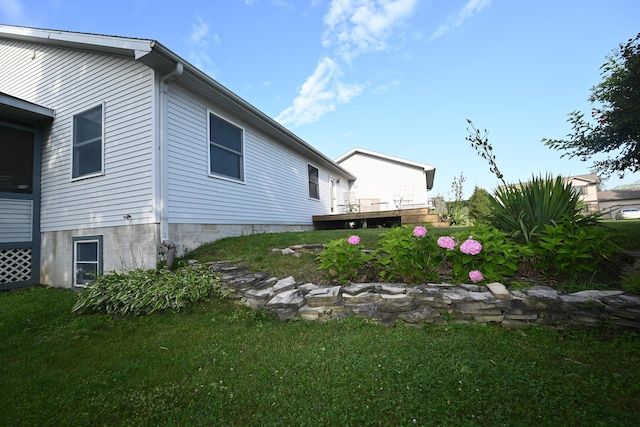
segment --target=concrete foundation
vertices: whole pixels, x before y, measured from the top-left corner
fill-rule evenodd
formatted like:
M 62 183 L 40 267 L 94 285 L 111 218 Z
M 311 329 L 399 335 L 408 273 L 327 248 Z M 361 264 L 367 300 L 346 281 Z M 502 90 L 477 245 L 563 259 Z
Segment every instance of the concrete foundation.
M 73 238 L 87 236 L 102 236 L 103 242 L 103 272 L 122 271 L 138 268 L 155 268 L 158 259 L 159 229 L 159 224 L 144 224 L 142 225 L 129 225 L 114 227 L 94 228 L 41 233 L 41 262 L 40 283 L 57 287 L 71 288 L 73 284 L 74 271 L 73 260 Z
M 159 259 L 160 239 L 160 228 L 158 224 L 144 224 L 113 227 L 94 228 L 41 233 L 41 262 L 40 283 L 57 287 L 69 288 L 73 286 L 74 271 L 73 260 L 73 238 L 91 236 L 102 236 L 103 244 L 103 272 L 116 271 L 120 272 L 138 268 L 148 269 L 155 268 Z M 169 238 L 176 246 L 177 255 L 181 256 L 205 243 L 211 242 L 222 238 L 261 233 L 301 231 L 309 231 L 314 229 L 313 225 L 276 225 L 270 224 L 262 225 L 240 224 L 232 225 L 196 224 L 169 224 Z

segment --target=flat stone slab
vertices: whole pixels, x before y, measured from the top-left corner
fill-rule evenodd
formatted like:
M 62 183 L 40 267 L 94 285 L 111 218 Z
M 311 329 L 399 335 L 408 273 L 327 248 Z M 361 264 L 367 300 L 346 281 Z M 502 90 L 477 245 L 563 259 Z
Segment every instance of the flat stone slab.
M 381 294 L 405 294 L 407 289 L 407 287 L 403 285 L 385 284 L 377 284 L 379 285 L 374 288 Z
M 267 307 L 275 310 L 282 309 L 298 309 L 303 306 L 305 302 L 304 298 L 299 291 L 295 289 L 291 289 L 277 294 L 269 301 L 267 303 Z
M 307 301 L 307 305 L 311 307 L 315 307 L 336 305 L 340 299 L 340 292 L 341 286 L 334 286 L 332 287 L 315 289 L 310 291 L 305 297 Z
M 272 298 L 274 294 L 274 292 L 272 288 L 267 288 L 263 289 L 254 289 L 246 290 L 243 294 L 246 298 L 261 299 L 267 299 L 267 300 Z
M 307 283 L 302 285 L 297 286 L 297 289 L 304 292 L 308 292 L 307 293 L 317 289 L 321 289 L 322 287 L 318 285 L 311 283 Z
M 376 284 L 372 283 L 352 283 L 350 286 L 344 287 L 342 289 L 343 294 L 356 295 L 365 292 L 371 291 L 375 289 Z
M 555 299 L 559 298 L 559 296 L 558 292 L 552 289 L 541 288 L 539 289 L 534 288 L 529 290 L 524 291 L 525 294 L 532 297 L 541 298 Z
M 496 298 L 503 299 L 510 299 L 511 296 L 509 292 L 503 284 L 496 282 L 488 284 L 486 286 L 489 290 Z
M 325 307 L 315 307 L 303 306 L 298 310 L 298 314 L 302 319 L 307 320 L 318 320 L 326 316 Z
M 342 295 L 342 299 L 345 305 L 362 304 L 374 303 L 380 301 L 382 298 L 380 294 L 372 292 L 363 292 L 365 293 L 360 293 L 356 295 L 352 295 L 343 293 Z
M 398 317 L 404 321 L 408 323 L 420 323 L 426 321 L 433 314 L 433 310 L 426 308 L 422 308 L 420 309 L 401 313 Z
M 618 291 L 614 290 L 610 291 L 590 290 L 581 291 L 569 294 L 570 295 L 583 297 L 589 299 L 601 299 L 607 297 L 615 296 L 620 295 L 624 293 L 623 291 Z
M 621 309 L 626 308 L 636 308 L 640 309 L 640 296 L 636 295 L 627 295 L 623 295 L 607 296 L 602 298 L 602 302 L 603 302 L 613 307 Z
M 560 295 L 560 299 L 563 303 L 570 304 L 581 304 L 585 303 L 590 300 L 589 299 L 583 296 L 573 294 L 570 294 L 566 295 Z
M 274 292 L 278 293 L 290 290 L 294 288 L 295 288 L 296 282 L 292 275 L 288 277 L 283 279 L 278 280 L 276 284 L 273 287 Z

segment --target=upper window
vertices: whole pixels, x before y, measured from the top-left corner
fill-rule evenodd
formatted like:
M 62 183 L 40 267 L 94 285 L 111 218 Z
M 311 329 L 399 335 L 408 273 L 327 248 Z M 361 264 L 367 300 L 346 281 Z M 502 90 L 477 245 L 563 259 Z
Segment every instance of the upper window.
M 72 177 L 76 178 L 90 175 L 101 174 L 103 166 L 103 106 L 101 105 L 81 113 L 74 116 L 73 121 L 73 162 Z
M 209 151 L 210 173 L 214 175 L 222 176 L 242 181 L 244 179 L 243 164 L 243 130 L 240 128 L 210 113 L 209 130 Z
M 315 199 L 320 199 L 319 184 L 319 170 L 315 167 L 311 165 L 308 165 L 308 173 L 309 193 L 309 197 Z

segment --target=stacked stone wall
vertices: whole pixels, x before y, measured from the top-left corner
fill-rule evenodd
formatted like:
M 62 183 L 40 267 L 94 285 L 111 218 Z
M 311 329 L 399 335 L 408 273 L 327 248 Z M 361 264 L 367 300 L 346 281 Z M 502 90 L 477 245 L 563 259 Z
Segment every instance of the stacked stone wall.
M 277 315 L 281 320 L 300 319 L 321 321 L 352 316 L 366 317 L 385 324 L 395 324 L 399 322 L 417 326 L 430 323 L 494 323 L 509 327 L 524 327 L 532 325 L 543 325 L 560 328 L 575 326 L 592 326 L 607 325 L 640 331 L 640 297 L 616 290 L 603 291 L 593 290 L 564 294 L 548 287 L 540 286 L 521 291 L 510 291 L 500 283 L 492 283 L 485 286 L 469 284 L 456 285 L 431 283 L 414 286 L 390 283 L 353 283 L 347 286 L 322 286 L 311 283 L 298 283 L 294 277 L 281 278 L 271 277 L 265 273 L 249 273 L 245 269 L 228 263 L 211 263 L 212 270 L 218 272 L 233 297 L 256 310 L 264 309 Z

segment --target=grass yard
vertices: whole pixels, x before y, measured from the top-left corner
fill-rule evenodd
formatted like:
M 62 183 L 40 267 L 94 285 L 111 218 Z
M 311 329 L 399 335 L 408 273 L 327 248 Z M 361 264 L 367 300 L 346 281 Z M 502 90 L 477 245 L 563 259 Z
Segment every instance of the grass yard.
M 178 314 L 165 313 L 136 318 L 114 318 L 104 315 L 76 315 L 69 313 L 76 297 L 72 292 L 41 287 L 22 291 L 0 293 L 0 387 L 5 397 L 0 417 L 0 424 L 33 426 L 60 425 L 293 425 L 517 425 L 521 426 L 636 425 L 640 415 L 640 337 L 635 334 L 596 329 L 559 332 L 540 328 L 517 330 L 477 325 L 384 328 L 358 319 L 323 324 L 312 322 L 281 322 L 228 302 L 215 301 L 199 304 Z
M 137 318 L 71 314 L 77 295 L 67 290 L 37 287 L 30 289 L 0 293 L 0 389 L 5 397 L 0 412 L 0 425 L 15 426 L 103 425 L 110 426 L 202 425 L 299 426 L 377 425 L 526 426 L 636 426 L 640 417 L 640 334 L 598 328 L 564 331 L 535 327 L 516 330 L 490 326 L 457 324 L 386 328 L 358 318 L 324 323 L 298 321 L 282 322 L 228 301 L 209 300 L 177 313 L 158 313 Z M 313 256 L 285 257 L 270 250 L 298 243 L 323 243 L 332 238 L 349 236 L 352 230 L 270 234 L 227 239 L 208 245 L 190 254 L 200 260 L 239 259 L 257 270 L 267 270 L 279 276 L 292 273 L 297 278 L 314 277 Z M 612 222 L 618 243 L 627 249 L 638 249 L 640 222 Z M 381 230 L 357 230 L 365 247 L 373 247 Z M 431 232 L 447 234 L 447 229 Z

